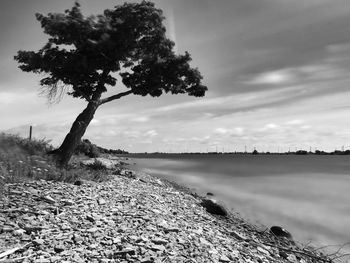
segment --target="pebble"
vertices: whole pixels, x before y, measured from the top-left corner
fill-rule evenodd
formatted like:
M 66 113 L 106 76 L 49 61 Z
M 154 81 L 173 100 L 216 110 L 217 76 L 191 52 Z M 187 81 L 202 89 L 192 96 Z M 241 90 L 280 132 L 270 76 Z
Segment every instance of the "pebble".
M 0 253 L 27 244 L 26 248 L 19 250 L 5 258 L 0 258 L 10 262 L 12 259 L 30 256 L 24 262 L 28 263 L 41 262 L 78 262 L 118 262 L 122 263 L 137 262 L 147 263 L 164 262 L 190 262 L 194 263 L 219 262 L 257 262 L 257 258 L 265 263 L 287 263 L 296 258 L 289 254 L 280 252 L 281 257 L 272 258 L 274 254 L 278 255 L 278 250 L 272 247 L 266 248 L 262 243 L 272 243 L 273 236 L 269 232 L 256 236 L 255 228 L 238 217 L 230 216 L 224 217 L 211 214 L 200 204 L 200 199 L 194 197 L 188 192 L 178 191 L 169 183 L 147 175 L 127 172 L 126 176 L 114 175 L 111 181 L 99 183 L 87 181 L 78 185 L 48 181 L 34 181 L 22 183 L 13 183 L 5 186 L 9 189 L 7 198 L 0 199 Z M 280 246 L 287 241 L 281 240 Z
M 219 261 L 222 262 L 230 262 L 230 259 L 224 255 L 220 257 Z

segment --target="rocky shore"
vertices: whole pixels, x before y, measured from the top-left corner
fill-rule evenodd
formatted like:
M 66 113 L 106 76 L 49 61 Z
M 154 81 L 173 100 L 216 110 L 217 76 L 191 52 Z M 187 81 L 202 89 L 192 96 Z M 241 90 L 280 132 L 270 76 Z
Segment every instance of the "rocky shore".
M 276 237 L 267 229 L 257 227 L 248 223 L 236 214 L 231 212 L 226 216 L 210 214 L 202 205 L 204 199 L 193 194 L 184 188 L 145 174 L 123 170 L 111 176 L 109 181 L 99 183 L 88 181 L 79 181 L 73 184 L 40 180 L 5 185 L 5 196 L 0 202 L 0 262 L 33 262 L 37 263 L 64 262 L 140 262 L 145 263 L 160 262 L 234 262 L 247 263 L 288 262 L 300 263 L 313 262 L 331 262 L 328 258 L 311 248 L 297 245 L 288 239 Z

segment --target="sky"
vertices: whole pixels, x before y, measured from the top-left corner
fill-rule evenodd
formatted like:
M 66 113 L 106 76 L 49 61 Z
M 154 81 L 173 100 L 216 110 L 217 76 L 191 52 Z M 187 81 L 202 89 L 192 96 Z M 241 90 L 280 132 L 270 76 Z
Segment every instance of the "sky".
M 205 97 L 197 98 L 184 95 L 164 95 L 158 98 L 130 95 L 102 106 L 98 110 L 84 137 L 103 147 L 138 152 L 236 151 L 253 150 L 274 152 L 305 149 L 332 151 L 336 149 L 350 149 L 350 0 L 344 0 L 183 0 L 157 0 L 155 5 L 164 11 L 167 36 L 176 42 L 176 53 L 181 54 L 188 50 L 193 59 L 191 65 L 198 68 L 203 76 L 203 83 L 209 88 Z M 53 145 L 59 146 L 76 117 L 86 106 L 86 102 L 66 96 L 59 104 L 49 104 L 46 98 L 39 95 L 39 81 L 44 76 L 22 72 L 13 58 L 19 49 L 36 51 L 42 47 L 47 39 L 34 15 L 38 13 L 61 12 L 73 6 L 74 0 L 0 0 L 0 131 L 28 136 L 29 125 L 33 126 L 34 138 L 50 140 Z M 98 14 L 125 1 L 102 0 L 104 1 L 80 0 L 84 15 Z M 123 89 L 122 85 L 118 84 L 113 90 Z

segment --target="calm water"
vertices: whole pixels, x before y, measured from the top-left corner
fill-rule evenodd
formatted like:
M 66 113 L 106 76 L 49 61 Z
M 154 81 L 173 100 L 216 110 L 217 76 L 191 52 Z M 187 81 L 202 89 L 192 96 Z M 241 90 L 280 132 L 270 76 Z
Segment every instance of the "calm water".
M 311 240 L 315 246 L 343 244 L 350 241 L 350 156 L 314 156 L 268 155 L 261 156 L 243 155 L 134 155 L 131 161 L 137 163 L 133 168 L 159 177 L 174 181 L 191 188 L 202 195 L 212 191 L 216 198 L 223 201 L 230 208 L 239 213 L 253 223 L 259 223 L 266 226 L 277 225 L 283 226 L 291 232 L 296 239 L 305 243 Z M 350 251 L 350 246 L 346 247 L 345 253 Z

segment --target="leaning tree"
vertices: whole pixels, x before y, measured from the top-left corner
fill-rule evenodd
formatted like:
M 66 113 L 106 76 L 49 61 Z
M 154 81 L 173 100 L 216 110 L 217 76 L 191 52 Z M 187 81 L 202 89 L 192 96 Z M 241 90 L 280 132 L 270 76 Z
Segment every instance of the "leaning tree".
M 100 15 L 87 17 L 83 15 L 78 3 L 63 13 L 35 14 L 45 33 L 49 35 L 48 42 L 38 51 L 19 51 L 14 58 L 20 63 L 19 68 L 26 72 L 45 74 L 40 82 L 41 88 L 51 101 L 66 93 L 76 98 L 87 100 L 87 106 L 77 117 L 61 145 L 55 152 L 59 162 L 63 166 L 67 165 L 76 147 L 80 141 L 99 106 L 131 94 L 145 96 L 158 97 L 164 93 L 179 94 L 186 93 L 191 96 L 202 97 L 208 88 L 201 84 L 202 77 L 199 71 L 189 65 L 191 58 L 188 52 L 179 56 L 173 51 L 175 43 L 166 37 L 166 29 L 163 23 L 164 18 L 161 10 L 156 8 L 152 2 L 144 1 L 140 3 L 126 3 L 117 6 L 113 9 L 107 9 Z M 111 96 L 101 96 L 108 90 L 115 89 L 118 80 L 124 84 L 119 86 L 122 90 Z

